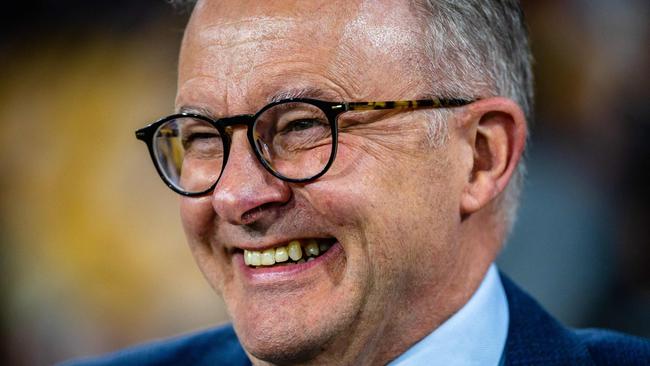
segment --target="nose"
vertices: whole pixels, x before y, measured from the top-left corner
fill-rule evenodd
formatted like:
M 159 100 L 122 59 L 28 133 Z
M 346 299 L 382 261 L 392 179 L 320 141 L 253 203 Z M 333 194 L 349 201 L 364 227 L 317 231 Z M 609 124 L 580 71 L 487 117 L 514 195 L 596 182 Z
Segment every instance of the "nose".
M 230 151 L 226 165 L 212 196 L 212 204 L 217 215 L 224 220 L 235 225 L 245 225 L 254 223 L 266 214 L 289 201 L 291 197 L 291 189 L 287 183 L 271 175 L 259 162 L 248 141 L 245 127 L 234 129 Z

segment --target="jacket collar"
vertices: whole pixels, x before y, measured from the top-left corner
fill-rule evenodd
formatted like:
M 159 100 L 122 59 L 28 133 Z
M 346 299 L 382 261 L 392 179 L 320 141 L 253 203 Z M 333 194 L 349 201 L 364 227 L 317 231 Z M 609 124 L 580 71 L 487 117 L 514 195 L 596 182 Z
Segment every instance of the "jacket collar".
M 505 275 L 501 272 L 501 277 L 508 301 L 510 320 L 505 349 L 505 360 L 507 365 L 593 365 L 594 363 L 586 347 L 571 330 L 565 327 L 552 317 L 533 299 L 516 285 Z

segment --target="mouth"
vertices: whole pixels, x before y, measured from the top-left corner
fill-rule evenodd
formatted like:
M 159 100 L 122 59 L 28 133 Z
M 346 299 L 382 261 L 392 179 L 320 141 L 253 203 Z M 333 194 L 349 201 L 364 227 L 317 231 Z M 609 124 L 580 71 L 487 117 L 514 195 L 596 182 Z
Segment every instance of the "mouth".
M 311 238 L 309 239 L 296 239 L 280 245 L 260 251 L 252 250 L 243 250 L 244 264 L 250 268 L 267 268 L 296 265 L 312 261 L 327 252 L 336 243 L 336 239 L 332 238 Z

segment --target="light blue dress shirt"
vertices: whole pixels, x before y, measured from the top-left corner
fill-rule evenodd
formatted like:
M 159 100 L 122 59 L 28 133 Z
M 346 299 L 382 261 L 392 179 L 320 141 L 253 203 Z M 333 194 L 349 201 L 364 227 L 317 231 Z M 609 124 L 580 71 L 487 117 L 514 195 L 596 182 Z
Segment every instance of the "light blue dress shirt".
M 509 315 L 507 299 L 496 267 L 493 263 L 489 268 L 480 286 L 470 299 L 460 310 L 431 333 L 410 348 L 403 354 L 388 364 L 394 366 L 481 365 L 500 365 L 503 361 L 502 357 L 506 341 L 509 321 Z

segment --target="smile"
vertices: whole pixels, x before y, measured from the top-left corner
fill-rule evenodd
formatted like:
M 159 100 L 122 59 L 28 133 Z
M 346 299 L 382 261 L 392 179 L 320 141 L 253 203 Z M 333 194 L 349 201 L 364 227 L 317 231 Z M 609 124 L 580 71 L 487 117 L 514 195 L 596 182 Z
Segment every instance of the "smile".
M 246 266 L 257 268 L 300 264 L 311 261 L 328 251 L 336 241 L 334 238 L 328 239 L 307 239 L 293 240 L 284 245 L 279 246 L 261 251 L 249 250 L 244 250 L 244 262 Z

